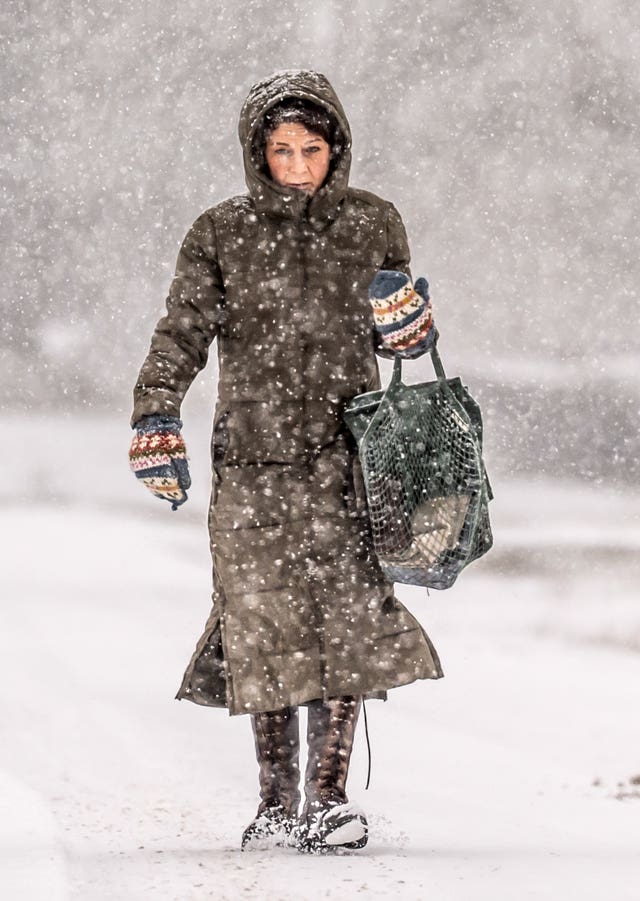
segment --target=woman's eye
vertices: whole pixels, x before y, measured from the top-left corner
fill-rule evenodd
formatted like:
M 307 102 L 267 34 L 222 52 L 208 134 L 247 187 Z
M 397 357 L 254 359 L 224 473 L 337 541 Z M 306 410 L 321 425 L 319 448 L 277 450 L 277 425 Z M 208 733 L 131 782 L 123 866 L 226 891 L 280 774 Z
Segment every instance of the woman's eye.
M 316 146 L 312 146 L 312 147 L 307 148 L 307 152 L 310 153 L 316 153 L 320 151 L 320 147 Z

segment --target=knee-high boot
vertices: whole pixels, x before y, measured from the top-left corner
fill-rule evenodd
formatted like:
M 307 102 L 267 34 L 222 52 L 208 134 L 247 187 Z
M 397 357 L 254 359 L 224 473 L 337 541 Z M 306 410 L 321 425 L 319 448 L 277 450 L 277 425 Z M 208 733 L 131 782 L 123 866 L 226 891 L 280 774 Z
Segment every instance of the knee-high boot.
M 242 834 L 242 850 L 258 849 L 286 843 L 296 823 L 300 800 L 299 781 L 299 741 L 298 708 L 286 707 L 280 710 L 253 714 L 251 718 L 259 770 L 260 802 L 256 817 Z
M 361 706 L 361 697 L 346 696 L 323 701 L 313 701 L 308 706 L 308 725 L 307 730 L 308 758 L 305 776 L 305 802 L 297 834 L 297 846 L 300 851 L 323 852 L 337 847 L 360 848 L 366 844 L 368 828 L 364 815 L 358 807 L 348 802 L 346 785 L 356 726 Z

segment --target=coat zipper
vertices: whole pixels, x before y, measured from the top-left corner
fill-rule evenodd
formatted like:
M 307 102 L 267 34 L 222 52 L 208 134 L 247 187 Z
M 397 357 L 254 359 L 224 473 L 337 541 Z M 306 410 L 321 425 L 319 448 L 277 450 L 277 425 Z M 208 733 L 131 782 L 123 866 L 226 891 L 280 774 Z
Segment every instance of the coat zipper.
M 324 626 L 321 607 L 316 599 L 310 586 L 313 581 L 313 570 L 317 568 L 317 562 L 312 554 L 313 540 L 313 532 L 311 522 L 312 511 L 309 500 L 309 491 L 313 469 L 313 451 L 308 439 L 309 433 L 307 420 L 308 410 L 306 399 L 306 394 L 302 394 L 302 416 L 306 478 L 304 500 L 309 516 L 307 531 L 307 541 L 308 551 L 305 568 L 306 573 L 305 588 L 313 609 L 319 648 L 320 678 L 323 698 L 327 689 L 326 649 L 324 635 Z M 303 217 L 299 222 L 299 246 L 302 277 L 301 297 L 304 308 L 308 301 L 308 276 L 307 265 L 305 224 Z M 301 339 L 301 364 L 304 374 L 308 361 L 308 345 L 306 340 Z

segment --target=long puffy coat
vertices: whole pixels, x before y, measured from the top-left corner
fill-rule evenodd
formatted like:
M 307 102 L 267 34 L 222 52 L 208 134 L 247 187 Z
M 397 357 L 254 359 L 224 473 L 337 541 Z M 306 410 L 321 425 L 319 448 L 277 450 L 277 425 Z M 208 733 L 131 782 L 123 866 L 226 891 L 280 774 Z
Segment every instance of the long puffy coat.
M 378 695 L 395 686 L 442 675 L 438 657 L 425 631 L 394 595 L 373 554 L 355 446 L 342 421 L 343 406 L 356 395 L 380 387 L 368 286 L 380 268 L 408 270 L 409 254 L 404 226 L 394 206 L 371 193 L 348 187 L 350 131 L 342 106 L 326 78 L 315 73 L 286 71 L 253 87 L 242 109 L 239 131 L 249 193 L 229 199 L 204 212 L 189 230 L 180 251 L 164 317 L 158 323 L 137 383 L 132 421 L 157 412 L 178 416 L 185 392 L 206 361 L 210 343 L 218 337 L 219 383 L 212 441 L 213 485 L 209 522 L 214 581 L 213 608 L 176 696 L 209 706 L 226 706 L 232 714 L 271 710 L 320 698 L 357 694 Z M 273 103 L 294 94 L 326 107 L 340 125 L 345 144 L 323 187 L 313 197 L 276 185 L 260 168 L 252 141 L 261 118 Z

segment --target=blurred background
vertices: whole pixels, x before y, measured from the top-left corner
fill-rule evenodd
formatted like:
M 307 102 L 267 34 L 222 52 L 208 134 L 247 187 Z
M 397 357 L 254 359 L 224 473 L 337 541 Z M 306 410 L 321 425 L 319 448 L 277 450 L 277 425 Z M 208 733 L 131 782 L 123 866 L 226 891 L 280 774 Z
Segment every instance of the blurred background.
M 4 252 L 0 396 L 7 411 L 98 415 L 127 423 L 131 388 L 162 307 L 182 237 L 200 211 L 245 188 L 236 130 L 239 110 L 251 84 L 277 68 L 316 68 L 328 75 L 344 104 L 354 132 L 352 183 L 393 199 L 405 219 L 412 247 L 414 275 L 425 274 L 431 283 L 444 360 L 451 374 L 461 374 L 481 401 L 487 421 L 487 454 L 494 472 L 576 477 L 590 482 L 623 485 L 640 481 L 638 428 L 640 341 L 635 293 L 640 277 L 638 108 L 640 104 L 640 9 L 630 0 L 556 3 L 552 0 L 436 0 L 432 3 L 373 0 L 280 3 L 185 0 L 175 8 L 156 2 L 6 2 L 0 15 L 3 36 L 2 160 L 0 201 Z M 191 392 L 188 409 L 209 420 L 215 388 L 215 355 Z M 412 377 L 429 378 L 429 362 L 415 365 Z

